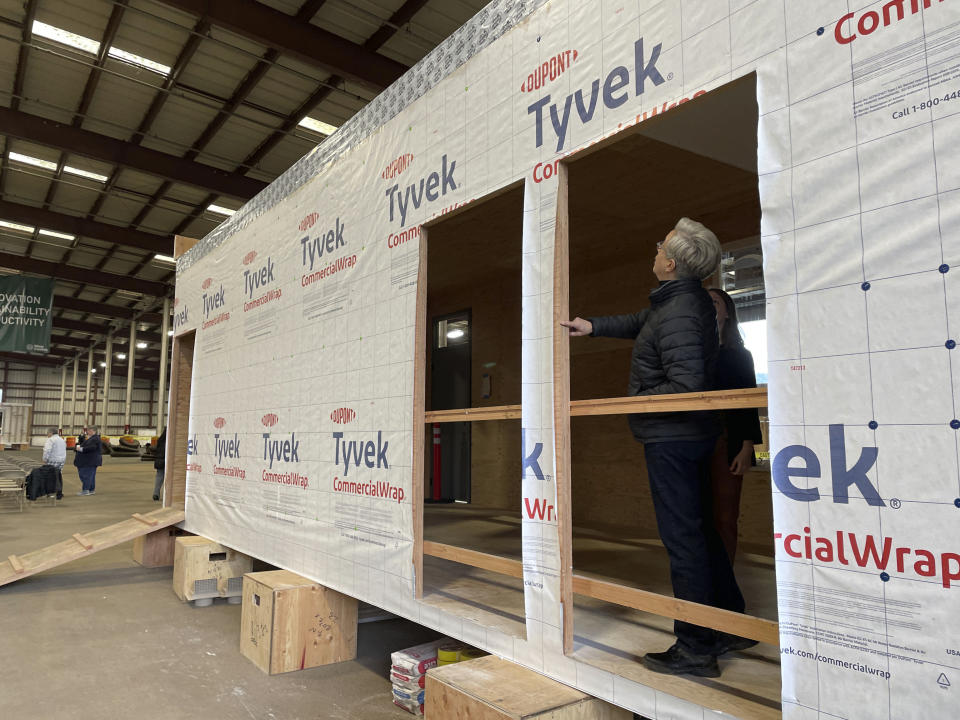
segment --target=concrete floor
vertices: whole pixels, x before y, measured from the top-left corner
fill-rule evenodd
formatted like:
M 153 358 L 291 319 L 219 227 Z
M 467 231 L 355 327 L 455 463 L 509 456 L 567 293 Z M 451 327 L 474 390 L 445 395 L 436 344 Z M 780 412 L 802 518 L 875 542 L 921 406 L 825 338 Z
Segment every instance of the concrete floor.
M 409 718 L 407 713 L 392 705 L 389 678 L 389 652 L 435 638 L 436 632 L 401 619 L 360 624 L 357 660 L 270 677 L 239 653 L 240 607 L 218 599 L 212 607 L 198 608 L 181 602 L 172 592 L 172 568 L 144 569 L 132 560 L 132 543 L 125 544 L 0 588 L 0 717 L 22 720 L 90 720 L 94 718 L 131 717 L 141 720 L 219 719 L 292 720 Z M 24 553 L 159 507 L 152 499 L 153 465 L 130 458 L 106 458 L 97 475 L 96 495 L 77 498 L 80 484 L 74 467 L 64 468 L 64 499 L 54 508 L 42 500 L 27 506 L 21 514 L 7 505 L 0 506 L 0 558 Z M 39 450 L 25 453 L 38 458 Z

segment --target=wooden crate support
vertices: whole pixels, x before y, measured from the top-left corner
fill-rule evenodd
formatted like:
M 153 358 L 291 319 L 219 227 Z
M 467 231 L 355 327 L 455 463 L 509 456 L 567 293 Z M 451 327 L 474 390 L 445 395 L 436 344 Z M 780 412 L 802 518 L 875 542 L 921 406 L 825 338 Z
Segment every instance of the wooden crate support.
M 287 570 L 247 573 L 243 580 L 243 600 L 241 620 L 241 652 L 262 670 L 272 675 L 355 659 L 357 652 L 358 601 Z
M 427 674 L 423 715 L 429 720 L 577 720 L 630 720 L 632 713 L 562 684 L 528 669 L 493 656 L 430 669 Z
M 173 588 L 177 596 L 183 601 L 194 601 L 199 605 L 210 604 L 215 597 L 228 597 L 239 602 L 242 594 L 242 579 L 244 574 L 252 571 L 252 558 L 206 538 L 198 536 L 175 537 Z
M 189 536 L 188 532 L 176 527 L 169 527 L 135 538 L 133 546 L 133 560 L 144 567 L 168 567 L 174 565 L 175 543 L 177 537 Z

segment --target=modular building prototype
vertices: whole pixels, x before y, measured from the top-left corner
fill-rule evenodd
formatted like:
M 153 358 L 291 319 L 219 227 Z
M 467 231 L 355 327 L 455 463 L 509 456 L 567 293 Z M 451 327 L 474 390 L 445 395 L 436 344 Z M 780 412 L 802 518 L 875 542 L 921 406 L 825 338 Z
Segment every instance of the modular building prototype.
M 945 718 L 954 716 L 960 684 L 960 463 L 960 374 L 953 373 L 960 308 L 960 1 L 714 0 L 494 1 L 338 131 L 178 260 L 166 504 L 185 504 L 187 529 L 448 634 L 651 718 Z M 641 450 L 627 429 L 625 413 L 704 408 L 768 407 L 769 462 L 745 480 L 737 567 L 749 606 L 744 617 L 674 601 L 652 513 Z M 621 341 L 570 339 L 558 319 L 636 311 L 647 304 L 655 246 L 682 215 L 703 221 L 719 235 L 726 259 L 714 281 L 731 290 L 746 318 L 766 326 L 766 363 L 753 351 L 768 389 L 651 401 L 623 400 L 631 349 Z M 722 677 L 712 682 L 645 671 L 638 657 L 668 647 L 675 617 L 761 639 L 758 649 L 721 658 Z

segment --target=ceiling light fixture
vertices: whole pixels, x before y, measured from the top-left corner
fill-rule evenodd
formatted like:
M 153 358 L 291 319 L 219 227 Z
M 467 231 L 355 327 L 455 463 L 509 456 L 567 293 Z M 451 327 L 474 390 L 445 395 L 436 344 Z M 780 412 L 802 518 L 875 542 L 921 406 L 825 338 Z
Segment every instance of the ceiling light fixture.
M 39 235 L 72 241 L 76 239 L 75 235 L 48 230 L 44 229 L 40 229 L 38 232 Z
M 96 54 L 100 46 L 99 42 L 45 23 L 34 20 L 32 27 L 32 33 L 45 38 L 91 54 Z
M 125 360 L 127 356 L 125 353 L 117 353 L 116 355 L 117 359 L 121 360 Z
M 148 343 L 142 341 L 137 343 L 137 348 L 142 349 L 144 349 L 148 347 Z
M 116 47 L 111 47 L 108 52 L 109 56 L 121 61 L 138 67 L 143 68 L 164 76 L 170 75 L 171 67 L 162 64 L 120 49 Z
M 207 208 L 208 211 L 219 214 L 227 216 L 232 216 L 237 211 L 224 207 L 213 204 L 209 204 Z
M 94 180 L 104 184 L 108 179 L 108 176 L 74 167 L 70 166 L 64 166 L 63 172 Z
M 57 167 L 57 163 L 16 152 L 9 152 L 9 158 L 14 161 L 30 165 L 52 171 L 56 171 Z
M 447 331 L 447 339 L 458 339 L 464 336 L 464 330 L 457 328 Z
M 0 227 L 21 232 L 28 233 L 33 233 L 35 229 L 33 226 L 24 225 L 7 221 L 0 220 Z
M 328 123 L 308 117 L 304 117 L 298 124 L 300 126 L 321 134 L 328 136 L 337 130 L 337 126 L 332 125 Z

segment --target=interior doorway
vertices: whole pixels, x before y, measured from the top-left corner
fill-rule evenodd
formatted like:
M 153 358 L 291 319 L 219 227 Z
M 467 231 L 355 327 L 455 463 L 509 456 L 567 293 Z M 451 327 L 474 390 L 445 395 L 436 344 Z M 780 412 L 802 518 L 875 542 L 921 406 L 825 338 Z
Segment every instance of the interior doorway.
M 431 396 L 433 410 L 450 410 L 471 407 L 471 310 L 466 310 L 432 318 L 433 336 L 431 358 Z M 471 423 L 467 422 L 432 423 L 430 463 L 430 494 L 425 497 L 426 502 L 456 502 L 469 503 L 471 498 Z

